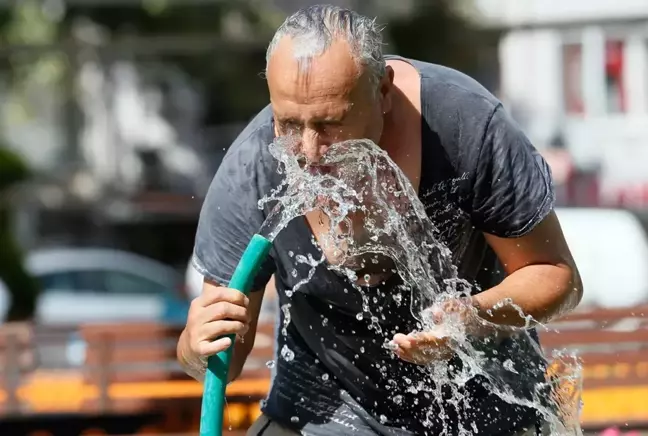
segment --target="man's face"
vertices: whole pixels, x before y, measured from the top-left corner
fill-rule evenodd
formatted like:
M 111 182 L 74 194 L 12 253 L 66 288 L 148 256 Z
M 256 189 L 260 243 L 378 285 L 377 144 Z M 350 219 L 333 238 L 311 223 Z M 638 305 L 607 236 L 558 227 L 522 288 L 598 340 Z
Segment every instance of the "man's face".
M 295 151 L 307 164 L 316 165 L 332 144 L 351 139 L 362 139 L 366 138 L 378 143 L 382 133 L 384 113 L 389 109 L 386 95 L 391 85 L 371 83 L 351 56 L 350 48 L 344 40 L 334 41 L 326 52 L 312 60 L 308 66 L 301 65 L 294 55 L 292 39 L 285 37 L 279 44 L 269 61 L 267 78 L 275 121 L 276 136 L 290 136 L 295 138 Z
M 392 73 L 386 74 L 380 83 L 372 83 L 352 57 L 349 45 L 343 40 L 334 41 L 323 54 L 315 58 L 307 65 L 300 65 L 294 54 L 293 41 L 286 36 L 278 45 L 268 62 L 267 77 L 275 124 L 275 135 L 290 136 L 291 152 L 298 156 L 300 163 L 306 166 L 313 172 L 342 178 L 346 183 L 359 184 L 357 180 L 365 180 L 348 170 L 352 162 L 348 159 L 337 162 L 335 154 L 341 149 L 332 145 L 352 139 L 368 139 L 379 145 L 383 129 L 383 117 L 391 108 Z M 364 225 L 364 213 L 347 211 L 345 225 L 341 225 L 337 233 L 350 235 L 357 245 L 370 240 Z M 322 195 L 317 198 L 326 215 L 330 213 L 336 214 L 337 205 L 332 199 Z M 370 262 L 348 257 L 344 262 L 345 266 L 358 270 Z M 346 244 L 337 241 L 334 252 L 347 253 Z M 330 262 L 337 263 L 336 255 L 326 255 Z M 326 155 L 329 159 L 321 159 Z

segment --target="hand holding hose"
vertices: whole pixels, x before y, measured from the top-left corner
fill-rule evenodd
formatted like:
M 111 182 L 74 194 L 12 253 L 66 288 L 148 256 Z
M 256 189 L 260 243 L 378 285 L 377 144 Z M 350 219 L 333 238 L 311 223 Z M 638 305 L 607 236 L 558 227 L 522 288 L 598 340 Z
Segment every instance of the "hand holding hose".
M 192 302 L 189 310 L 187 324 L 181 340 L 181 354 L 180 359 L 188 371 L 194 378 L 203 379 L 207 358 L 226 350 L 232 345 L 231 336 L 241 337 L 248 331 L 250 319 L 248 311 L 249 300 L 247 296 L 238 290 L 223 287 L 205 286 L 203 293 Z

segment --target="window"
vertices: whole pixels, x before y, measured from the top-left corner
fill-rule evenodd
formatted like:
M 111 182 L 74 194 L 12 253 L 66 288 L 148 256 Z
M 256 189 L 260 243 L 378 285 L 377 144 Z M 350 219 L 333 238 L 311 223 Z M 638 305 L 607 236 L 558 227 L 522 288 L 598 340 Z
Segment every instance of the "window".
M 162 285 L 142 277 L 123 272 L 115 271 L 106 271 L 104 274 L 106 290 L 109 294 L 127 294 L 138 295 L 136 294 L 159 295 L 161 296 L 170 293 L 169 289 Z
M 39 278 L 42 291 L 45 292 L 54 290 L 61 291 L 73 291 L 75 287 L 74 273 L 67 271 L 65 272 L 52 273 L 41 275 Z
M 86 270 L 82 270 L 78 271 L 74 271 L 73 273 L 76 291 L 87 292 L 102 293 L 106 292 L 105 280 L 102 271 Z
M 625 87 L 623 78 L 624 72 L 624 45 L 623 41 L 607 41 L 605 49 L 605 64 L 606 108 L 608 113 L 624 113 L 626 109 Z
M 93 270 L 83 270 L 79 271 L 67 271 L 41 275 L 40 280 L 43 291 L 73 291 L 79 293 L 97 293 L 117 295 L 117 294 L 148 295 L 163 295 L 170 294 L 172 290 L 160 284 L 146 278 L 131 274 L 119 271 Z
M 584 113 L 583 92 L 582 71 L 583 65 L 582 44 L 567 44 L 563 45 L 563 75 L 564 103 L 565 111 L 569 114 L 580 114 Z
M 40 276 L 40 283 L 44 292 L 49 291 L 102 292 L 106 292 L 102 272 L 98 271 L 83 271 L 63 271 L 54 273 L 50 273 Z

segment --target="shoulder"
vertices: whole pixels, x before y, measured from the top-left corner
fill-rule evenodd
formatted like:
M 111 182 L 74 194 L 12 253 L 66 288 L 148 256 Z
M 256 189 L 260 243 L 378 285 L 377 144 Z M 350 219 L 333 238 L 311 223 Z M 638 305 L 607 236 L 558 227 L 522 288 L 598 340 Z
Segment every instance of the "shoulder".
M 465 74 L 453 69 L 439 65 L 415 61 L 421 76 L 421 101 L 428 123 L 447 127 L 449 121 L 455 126 L 468 127 L 470 131 L 484 131 L 494 113 L 501 105 L 500 101 L 490 92 L 474 79 Z
M 226 153 L 216 174 L 215 179 L 226 177 L 230 179 L 230 183 L 243 188 L 250 185 L 262 191 L 266 190 L 268 184 L 272 183 L 273 174 L 276 173 L 276 163 L 269 151 L 268 147 L 274 139 L 274 133 L 271 107 L 268 105 L 257 114 L 248 124 L 233 142 Z
M 423 91 L 427 93 L 439 93 L 447 95 L 453 95 L 461 99 L 455 102 L 461 104 L 464 99 L 470 101 L 481 101 L 486 105 L 493 107 L 499 105 L 500 101 L 496 97 L 477 81 L 469 76 L 457 70 L 447 67 L 441 65 L 414 60 L 413 62 L 421 75 Z
M 274 140 L 274 133 L 272 121 L 272 113 L 270 105 L 264 108 L 250 121 L 233 142 L 226 153 L 223 159 L 223 164 L 229 163 L 234 160 L 239 160 L 243 158 L 246 160 L 255 161 L 260 157 L 264 157 L 269 154 L 266 147 Z
M 226 199 L 232 197 L 229 201 L 248 202 L 256 207 L 256 202 L 262 197 L 268 193 L 279 183 L 276 162 L 269 152 L 269 145 L 274 139 L 271 110 L 269 105 L 253 118 L 229 147 L 216 172 L 209 187 L 203 207 L 203 211 L 211 206 L 216 207 Z
M 259 207 L 258 201 L 272 190 L 275 171 L 272 166 L 274 162 L 268 150 L 268 145 L 273 141 L 272 115 L 269 107 L 266 107 L 250 122 L 234 141 L 228 150 L 212 181 L 202 206 L 196 234 L 193 263 L 202 274 L 218 283 L 228 283 L 242 254 L 250 239 L 260 228 L 265 219 L 265 214 Z M 272 272 L 259 274 L 253 289 L 262 289 Z
M 476 160 L 478 159 L 483 145 L 492 127 L 492 122 L 498 112 L 501 112 L 501 102 L 491 93 L 474 79 L 456 70 L 439 65 L 417 61 L 412 61 L 421 76 L 421 108 L 424 125 L 424 134 L 427 130 L 429 140 L 427 146 L 432 146 L 446 156 L 457 177 L 466 174 L 474 174 Z M 498 129 L 506 129 L 506 126 L 499 126 Z

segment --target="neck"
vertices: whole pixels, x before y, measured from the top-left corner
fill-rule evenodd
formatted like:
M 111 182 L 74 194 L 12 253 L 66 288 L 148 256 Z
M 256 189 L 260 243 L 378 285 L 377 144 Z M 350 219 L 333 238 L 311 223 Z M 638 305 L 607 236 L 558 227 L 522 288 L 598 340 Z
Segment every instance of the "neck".
M 406 121 L 404 115 L 404 94 L 399 90 L 395 88 L 392 100 L 392 107 L 390 111 L 383 116 L 383 130 L 379 144 L 384 150 L 389 151 L 394 149 L 399 143 L 398 139 L 401 134 Z
M 392 97 L 392 110 L 384 118 L 383 132 L 380 143 L 381 147 L 400 168 L 409 180 L 414 188 L 418 193 L 421 168 L 421 112 L 404 93 L 401 89 L 394 85 Z

